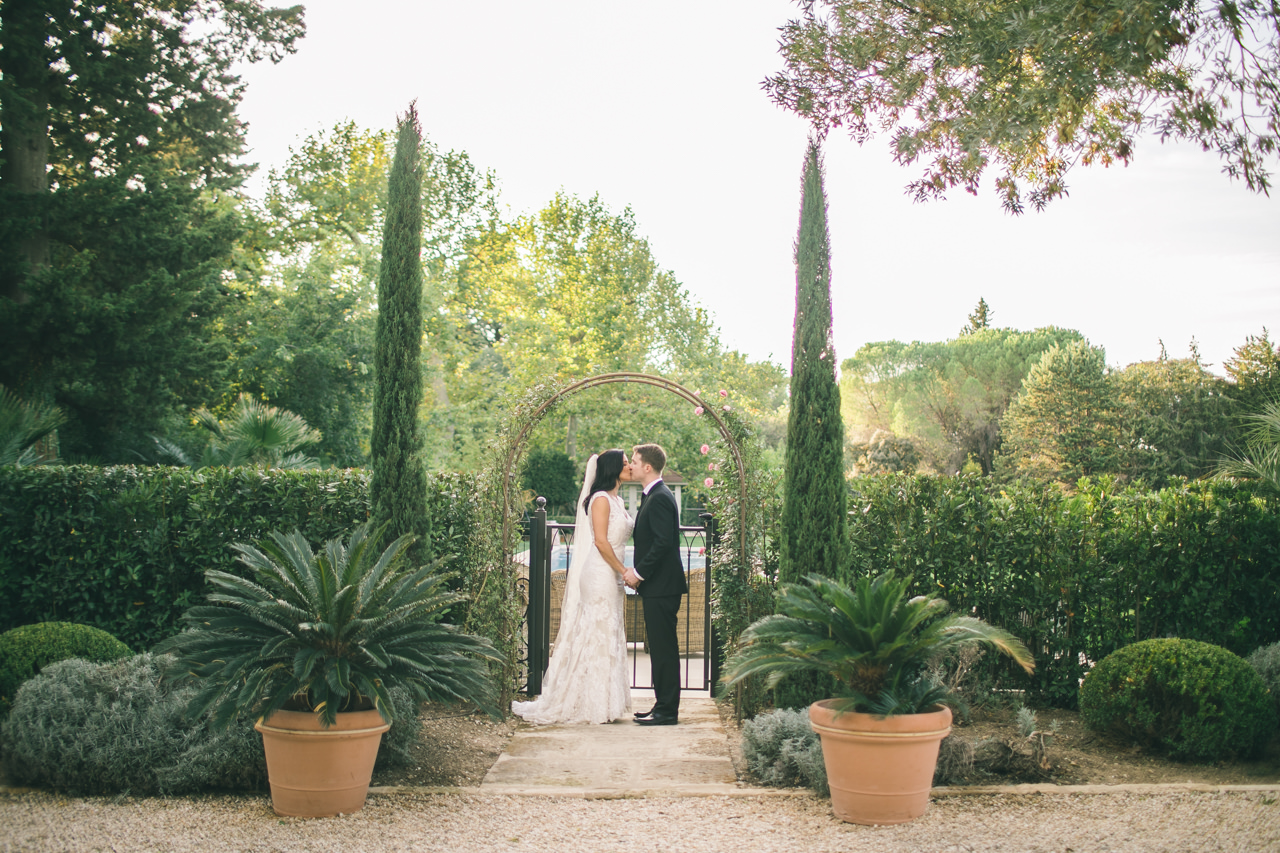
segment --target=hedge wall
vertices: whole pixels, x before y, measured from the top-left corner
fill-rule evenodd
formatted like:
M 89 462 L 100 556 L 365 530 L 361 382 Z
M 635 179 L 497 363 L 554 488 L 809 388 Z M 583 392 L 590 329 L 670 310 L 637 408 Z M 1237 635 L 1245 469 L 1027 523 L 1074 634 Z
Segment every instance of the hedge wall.
M 204 569 L 237 570 L 230 543 L 259 540 L 272 530 L 301 529 L 314 544 L 342 535 L 368 518 L 368 473 L 362 470 L 266 471 L 246 468 L 193 471 L 176 468 L 64 466 L 24 468 L 0 467 L 0 632 L 32 622 L 61 621 L 89 624 L 107 631 L 139 651 L 174 633 L 182 611 L 205 596 Z M 432 515 L 435 553 L 462 553 L 475 510 L 475 487 L 467 478 L 443 474 L 429 480 L 428 510 Z
M 846 577 L 893 568 L 914 574 L 917 588 L 938 590 L 961 612 L 972 612 L 1019 635 L 1037 655 L 1037 673 L 1029 679 L 988 655 L 986 675 L 1052 704 L 1073 707 L 1085 660 L 1098 661 L 1117 648 L 1146 638 L 1176 636 L 1222 645 L 1242 655 L 1280 639 L 1280 499 L 1259 496 L 1250 485 L 1207 480 L 1152 493 L 1082 480 L 1076 495 L 1065 496 L 1051 486 L 998 485 L 987 479 L 888 475 L 853 480 L 849 505 L 851 559 Z M 184 609 L 204 596 L 204 569 L 236 570 L 230 542 L 258 540 L 273 529 L 300 528 L 314 543 L 342 535 L 369 516 L 366 471 L 279 471 L 68 466 L 19 469 L 0 467 L 0 631 L 32 622 L 65 621 L 99 626 L 139 651 L 172 634 Z M 435 553 L 466 554 L 477 511 L 477 486 L 471 478 L 439 474 L 429 481 Z M 452 564 L 464 576 L 475 567 Z
M 1221 481 L 1194 482 L 1156 492 L 1121 488 L 1111 481 L 1080 482 L 1077 493 L 1068 497 L 1049 485 L 997 485 L 987 478 L 890 475 L 853 480 L 850 505 L 851 575 L 894 569 L 914 574 L 916 587 L 942 593 L 957 611 L 973 613 L 1020 636 L 1037 656 L 1037 672 L 1029 679 L 997 660 L 987 660 L 988 675 L 1002 679 L 1006 687 L 1028 688 L 1038 701 L 1065 707 L 1075 706 L 1078 682 L 1088 664 L 1127 644 L 1149 638 L 1174 636 L 1213 643 L 1243 654 L 1280 639 L 1280 500 L 1259 495 L 1250 484 Z

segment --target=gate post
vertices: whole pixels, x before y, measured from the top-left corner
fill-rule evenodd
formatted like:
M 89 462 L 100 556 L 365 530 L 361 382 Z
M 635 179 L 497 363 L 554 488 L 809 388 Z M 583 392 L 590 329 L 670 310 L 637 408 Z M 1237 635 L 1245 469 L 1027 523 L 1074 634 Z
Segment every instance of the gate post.
M 547 524 L 546 497 L 537 497 L 530 529 L 529 575 L 529 599 L 527 607 L 528 647 L 527 664 L 528 668 L 527 693 L 531 697 L 542 693 L 542 679 L 548 665 L 550 648 L 549 631 L 550 599 L 550 551 Z
M 704 512 L 699 514 L 705 529 L 706 557 L 705 579 L 706 585 L 704 620 L 708 628 L 707 633 L 708 687 L 712 698 L 718 695 L 722 649 L 712 617 L 712 569 L 714 552 L 719 543 L 719 538 L 716 519 L 712 513 Z

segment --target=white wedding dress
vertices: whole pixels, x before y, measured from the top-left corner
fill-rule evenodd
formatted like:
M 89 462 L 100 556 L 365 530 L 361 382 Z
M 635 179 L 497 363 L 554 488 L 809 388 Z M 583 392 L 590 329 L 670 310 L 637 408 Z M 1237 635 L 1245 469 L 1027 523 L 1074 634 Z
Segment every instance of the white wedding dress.
M 512 702 L 513 713 L 539 726 L 558 723 L 605 723 L 619 718 L 631 710 L 630 690 L 624 616 L 625 592 L 622 578 L 611 569 L 597 550 L 589 520 L 584 524 L 585 513 L 579 508 L 574 550 L 587 549 L 586 555 L 574 554 L 566 584 L 560 624 L 540 696 L 529 702 Z M 617 559 L 623 560 L 625 545 L 635 526 L 621 499 L 599 491 L 592 498 L 592 508 L 597 501 L 608 500 L 610 510 L 607 537 Z

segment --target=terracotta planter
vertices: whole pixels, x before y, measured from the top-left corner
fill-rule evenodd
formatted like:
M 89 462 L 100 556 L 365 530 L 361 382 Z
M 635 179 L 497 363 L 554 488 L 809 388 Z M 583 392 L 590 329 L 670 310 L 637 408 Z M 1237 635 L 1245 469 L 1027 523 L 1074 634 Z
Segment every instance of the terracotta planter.
M 944 705 L 931 712 L 882 718 L 858 712 L 835 713 L 836 700 L 822 700 L 810 706 L 809 713 L 813 729 L 820 735 L 834 813 L 840 819 L 857 824 L 882 825 L 902 823 L 923 815 L 927 807 L 941 740 L 951 732 L 952 712 Z
M 321 727 L 318 716 L 312 712 L 278 711 L 267 720 L 256 723 L 254 728 L 262 734 L 274 811 L 281 816 L 317 817 L 351 813 L 363 809 L 382 734 L 390 727 L 376 710 L 339 713 L 335 725 L 327 729 Z

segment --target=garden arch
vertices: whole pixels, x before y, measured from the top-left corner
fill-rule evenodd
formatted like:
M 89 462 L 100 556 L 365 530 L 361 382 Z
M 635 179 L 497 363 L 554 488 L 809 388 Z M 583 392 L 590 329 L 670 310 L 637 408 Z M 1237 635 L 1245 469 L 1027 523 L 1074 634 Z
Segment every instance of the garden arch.
M 528 436 L 555 405 L 581 391 L 609 384 L 628 383 L 642 384 L 668 391 L 699 408 L 712 419 L 734 460 L 739 492 L 737 502 L 739 514 L 738 534 L 740 555 L 746 553 L 747 480 L 743 466 L 741 448 L 724 421 L 712 406 L 703 401 L 698 394 L 671 380 L 649 374 L 629 372 L 616 372 L 596 375 L 573 383 L 559 390 L 533 410 L 523 421 L 521 427 L 508 443 L 502 470 L 502 540 L 504 548 L 509 548 L 512 541 L 513 511 L 513 496 L 516 475 Z

